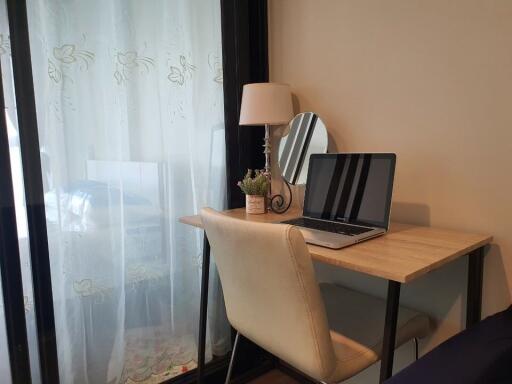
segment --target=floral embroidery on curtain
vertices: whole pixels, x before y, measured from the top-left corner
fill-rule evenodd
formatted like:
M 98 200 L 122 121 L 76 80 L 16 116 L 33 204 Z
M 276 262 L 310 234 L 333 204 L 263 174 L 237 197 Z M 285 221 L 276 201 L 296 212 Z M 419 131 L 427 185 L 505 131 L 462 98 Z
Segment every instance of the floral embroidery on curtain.
M 66 79 L 73 81 L 72 77 L 67 74 L 68 70 L 74 66 L 78 66 L 81 71 L 86 71 L 89 69 L 89 65 L 95 60 L 95 54 L 90 51 L 77 49 L 76 45 L 72 44 L 65 44 L 53 48 L 52 53 L 52 57 L 48 57 L 48 75 L 56 84 Z
M 114 73 L 114 77 L 119 85 L 129 80 L 131 75 L 135 72 L 137 72 L 140 74 L 149 73 L 151 68 L 154 67 L 154 59 L 144 56 L 139 56 L 138 52 L 134 51 L 118 52 L 116 58 L 116 69 Z
M 184 55 L 180 55 L 179 58 L 180 67 L 171 65 L 169 68 L 170 72 L 168 76 L 169 81 L 178 85 L 183 86 L 185 83 L 186 78 L 192 79 L 193 72 L 196 70 L 196 66 L 189 63 Z

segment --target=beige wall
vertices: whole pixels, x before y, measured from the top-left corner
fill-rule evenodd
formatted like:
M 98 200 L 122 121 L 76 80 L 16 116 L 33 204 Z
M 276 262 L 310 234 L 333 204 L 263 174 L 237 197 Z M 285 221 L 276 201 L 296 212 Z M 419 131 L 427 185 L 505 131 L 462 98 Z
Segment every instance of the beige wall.
M 487 255 L 485 264 L 483 314 L 491 314 L 511 304 L 512 275 L 512 0 L 269 0 L 270 56 L 271 81 L 288 82 L 298 99 L 298 111 L 316 111 L 324 120 L 330 132 L 332 149 L 342 151 L 395 151 L 398 157 L 393 216 L 395 220 L 494 234 L 496 240 Z M 461 261 L 403 288 L 402 302 L 429 312 L 439 322 L 433 336 L 421 344 L 424 352 L 459 330 L 464 320 L 466 260 Z M 386 287 L 379 281 L 318 266 L 320 278 L 340 281 L 367 291 L 383 295 Z M 398 366 L 406 364 L 411 358 L 411 347 L 403 347 L 398 356 Z M 375 382 L 375 369 L 351 381 L 355 383 Z

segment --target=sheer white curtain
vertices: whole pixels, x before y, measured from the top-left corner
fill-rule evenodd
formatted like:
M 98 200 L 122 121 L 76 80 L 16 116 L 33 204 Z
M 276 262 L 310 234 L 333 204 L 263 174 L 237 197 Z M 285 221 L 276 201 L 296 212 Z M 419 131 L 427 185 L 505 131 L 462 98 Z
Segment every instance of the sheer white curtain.
M 202 234 L 178 223 L 179 216 L 194 214 L 204 205 L 222 208 L 225 200 L 224 135 L 220 24 L 220 1 L 213 0 L 28 0 L 28 14 L 47 219 L 61 383 L 155 383 L 196 367 Z M 215 288 L 211 297 L 215 316 L 210 318 L 206 357 L 228 353 L 230 335 L 218 282 L 214 279 Z

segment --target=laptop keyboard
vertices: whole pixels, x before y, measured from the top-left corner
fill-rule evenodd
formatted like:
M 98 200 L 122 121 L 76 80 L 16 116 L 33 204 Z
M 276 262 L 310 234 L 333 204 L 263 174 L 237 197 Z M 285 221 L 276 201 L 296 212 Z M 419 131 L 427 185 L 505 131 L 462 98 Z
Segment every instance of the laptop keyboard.
M 372 228 L 363 227 L 355 226 L 349 224 L 337 223 L 327 221 L 311 219 L 304 217 L 285 221 L 281 223 L 288 224 L 313 229 L 346 235 L 349 236 L 354 236 L 362 234 L 368 232 L 372 230 Z

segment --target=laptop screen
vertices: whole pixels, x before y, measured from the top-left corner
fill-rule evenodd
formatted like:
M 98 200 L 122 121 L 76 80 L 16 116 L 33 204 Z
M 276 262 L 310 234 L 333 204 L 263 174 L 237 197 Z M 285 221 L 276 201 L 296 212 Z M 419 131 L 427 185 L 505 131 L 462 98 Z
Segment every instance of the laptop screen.
M 313 154 L 310 158 L 304 204 L 304 216 L 321 219 L 387 228 L 388 226 L 396 158 L 396 154 Z

